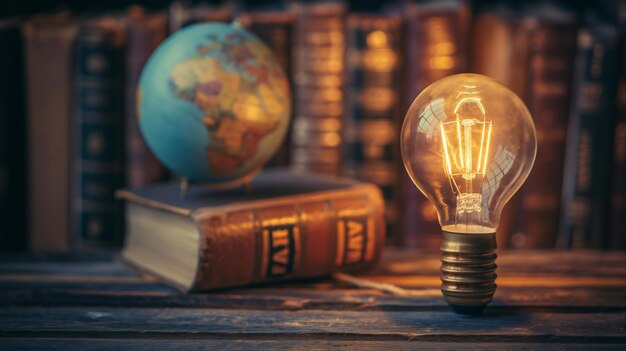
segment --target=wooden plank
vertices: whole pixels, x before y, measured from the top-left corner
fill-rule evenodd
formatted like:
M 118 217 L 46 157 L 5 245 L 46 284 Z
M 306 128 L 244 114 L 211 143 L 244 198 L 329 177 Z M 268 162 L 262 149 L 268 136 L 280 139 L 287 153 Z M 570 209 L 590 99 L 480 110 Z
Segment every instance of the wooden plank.
M 102 261 L 90 262 L 70 261 L 68 262 L 0 262 L 0 275 L 9 273 L 14 274 L 33 275 L 35 274 L 41 276 L 50 275 L 73 276 L 81 277 L 84 276 L 99 276 L 122 277 L 138 277 L 142 275 L 119 261 L 110 261 L 100 262 Z
M 109 262 L 116 259 L 119 250 L 113 249 L 109 250 L 84 251 L 79 251 L 67 253 L 44 253 L 22 252 L 7 252 L 0 255 L 0 264 L 6 263 L 25 262 L 39 263 L 60 262 L 79 262 L 83 263 L 92 262 Z
M 99 333 L 108 337 L 123 337 L 141 335 L 145 337 L 159 337 L 163 335 L 190 335 L 208 337 L 239 339 L 249 335 L 272 337 L 335 339 L 345 337 L 354 340 L 364 337 L 375 340 L 466 341 L 494 341 L 510 342 L 517 338 L 528 338 L 535 342 L 579 342 L 583 339 L 592 342 L 600 340 L 604 343 L 626 343 L 626 312 L 610 313 L 500 313 L 488 310 L 482 317 L 476 318 L 461 317 L 450 312 L 358 311 L 269 311 L 169 308 L 52 308 L 30 307 L 21 308 L 7 307 L 0 310 L 0 337 L 31 337 L 68 336 L 77 337 Z
M 539 274 L 545 276 L 559 275 L 601 277 L 626 277 L 626 252 L 570 251 L 505 251 L 499 253 L 498 262 L 498 271 L 501 275 L 526 275 L 533 276 Z M 64 275 L 115 276 L 140 276 L 137 272 L 116 260 L 115 256 L 110 254 L 96 254 L 90 261 L 90 256 L 80 255 L 62 255 L 42 256 L 12 255 L 3 255 L 0 261 L 0 273 L 33 273 L 49 275 L 59 274 Z M 371 274 L 376 275 L 422 275 L 439 276 L 440 252 L 426 252 L 414 250 L 396 249 L 389 248 L 385 250 L 382 262 Z
M 44 350 L 87 351 L 108 349 L 115 350 L 152 351 L 182 350 L 186 351 L 201 350 L 218 350 L 245 351 L 258 349 L 263 350 L 355 350 L 366 351 L 430 349 L 458 351 L 459 349 L 492 350 L 586 350 L 590 349 L 613 350 L 624 350 L 624 344 L 595 344 L 591 343 L 575 344 L 554 344 L 542 343 L 524 344 L 517 342 L 498 342 L 494 343 L 482 342 L 473 343 L 445 342 L 399 341 L 323 340 L 300 340 L 230 339 L 215 340 L 198 338 L 192 339 L 163 338 L 159 339 L 116 339 L 82 338 L 77 339 L 61 338 L 49 338 L 27 339 L 7 338 L 0 340 L 0 349 L 7 350 Z
M 626 277 L 626 252 L 618 251 L 599 251 L 582 250 L 578 251 L 499 251 L 497 260 L 499 276 L 512 275 L 531 275 L 540 274 L 546 276 L 563 276 Z M 427 275 L 436 276 L 440 274 L 440 252 L 423 252 L 414 250 L 398 249 L 389 248 L 384 251 L 383 259 L 378 267 L 371 272 L 372 275 Z
M 96 290 L 95 288 L 78 290 L 48 289 L 21 289 L 0 292 L 0 306 L 95 306 L 140 307 L 188 307 L 271 310 L 371 310 L 390 311 L 403 310 L 407 311 L 444 310 L 448 309 L 438 289 L 422 290 L 423 296 L 399 297 L 386 295 L 374 290 L 349 290 L 319 291 L 300 289 L 256 289 L 249 291 L 245 289 L 225 292 L 200 294 L 185 294 L 166 290 L 144 289 L 139 285 L 137 290 L 120 287 L 107 286 L 106 289 Z M 512 311 L 528 310 L 560 312 L 626 311 L 626 291 L 622 289 L 517 289 L 499 288 L 494 299 L 489 308 Z
M 45 306 L 93 306 L 196 307 L 234 309 L 304 310 L 308 309 L 337 310 L 384 310 L 431 311 L 448 310 L 439 290 L 439 278 L 434 275 L 427 276 L 410 274 L 403 267 L 397 275 L 368 275 L 368 279 L 395 284 L 412 289 L 416 296 L 402 298 L 387 295 L 377 290 L 358 290 L 348 285 L 327 279 L 270 284 L 262 286 L 225 290 L 203 294 L 181 294 L 175 289 L 160 283 L 152 276 L 141 276 L 121 263 L 100 260 L 79 262 L 65 261 L 52 263 L 38 259 L 31 262 L 2 262 L 5 272 L 0 274 L 0 305 Z M 517 275 L 500 273 L 498 280 L 499 287 L 491 308 L 512 311 L 544 311 L 561 312 L 569 310 L 588 313 L 594 311 L 623 311 L 626 306 L 626 278 L 596 275 L 582 276 Z M 557 257 L 579 261 L 618 262 L 626 257 L 624 253 L 603 253 L 582 251 L 578 252 L 555 253 Z M 400 264 L 412 265 L 417 261 L 404 256 L 415 251 L 399 251 L 390 258 Z M 417 260 L 425 265 L 438 264 L 436 252 L 423 257 Z M 526 261 L 545 260 L 549 253 L 539 253 L 530 260 L 525 255 Z M 514 253 L 511 259 L 521 262 L 522 253 Z M 93 269 L 94 275 L 88 274 Z M 407 258 L 408 263 L 401 260 Z
M 553 288 L 588 287 L 595 288 L 599 287 L 608 288 L 626 288 L 626 277 L 594 277 L 546 276 L 539 274 L 532 276 L 510 276 L 497 272 L 499 275 L 496 282 L 500 287 L 534 287 Z M 412 288 L 431 287 L 439 285 L 441 282 L 439 276 L 409 275 L 398 276 L 388 275 L 370 275 L 363 277 L 376 282 L 391 284 L 403 287 Z

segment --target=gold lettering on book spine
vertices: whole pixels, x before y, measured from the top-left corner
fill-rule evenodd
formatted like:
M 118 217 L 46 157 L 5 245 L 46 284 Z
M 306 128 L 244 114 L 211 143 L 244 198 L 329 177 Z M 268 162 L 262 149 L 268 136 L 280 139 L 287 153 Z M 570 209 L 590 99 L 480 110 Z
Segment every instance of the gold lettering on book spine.
M 275 278 L 284 276 L 292 273 L 299 260 L 300 250 L 300 232 L 296 215 L 285 217 L 265 220 L 261 222 L 262 257 L 259 275 L 263 278 Z
M 335 262 L 335 266 L 346 266 L 369 262 L 373 259 L 375 242 L 375 232 L 373 220 L 370 216 L 369 210 L 361 208 L 357 209 L 352 208 L 339 211 L 336 225 L 337 231 L 337 252 Z

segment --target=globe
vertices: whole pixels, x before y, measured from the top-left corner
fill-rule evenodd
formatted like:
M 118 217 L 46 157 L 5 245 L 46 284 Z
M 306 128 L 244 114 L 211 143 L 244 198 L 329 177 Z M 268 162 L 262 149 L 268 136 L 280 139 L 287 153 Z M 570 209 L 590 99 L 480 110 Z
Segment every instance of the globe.
M 284 72 L 268 47 L 252 34 L 234 25 L 216 23 L 195 24 L 178 31 L 163 42 L 150 57 L 141 74 L 137 93 L 139 126 L 148 146 L 166 167 L 192 182 L 218 186 L 227 184 L 238 185 L 255 174 L 274 154 L 285 137 L 291 112 L 291 102 L 288 81 Z

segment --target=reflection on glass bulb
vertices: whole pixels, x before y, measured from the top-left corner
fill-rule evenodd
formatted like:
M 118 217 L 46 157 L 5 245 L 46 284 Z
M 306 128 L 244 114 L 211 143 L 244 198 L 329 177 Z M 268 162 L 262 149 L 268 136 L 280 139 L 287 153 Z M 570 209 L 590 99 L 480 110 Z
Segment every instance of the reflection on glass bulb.
M 407 113 L 403 127 L 401 144 L 404 161 L 407 171 L 417 186 L 434 204 L 437 209 L 440 223 L 445 231 L 461 233 L 493 233 L 497 228 L 501 211 L 504 205 L 525 180 L 533 164 L 536 150 L 536 139 L 534 127 L 531 117 L 521 100 L 505 87 L 490 78 L 474 74 L 462 74 L 445 78 L 428 87 L 417 97 Z

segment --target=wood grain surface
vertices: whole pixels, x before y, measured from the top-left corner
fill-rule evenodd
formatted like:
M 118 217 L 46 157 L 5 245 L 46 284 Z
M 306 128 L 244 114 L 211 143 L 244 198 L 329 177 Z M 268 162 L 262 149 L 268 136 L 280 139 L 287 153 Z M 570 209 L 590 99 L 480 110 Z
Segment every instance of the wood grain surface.
M 387 250 L 380 267 L 360 277 L 377 282 L 391 283 L 411 290 L 412 296 L 396 296 L 371 289 L 360 289 L 329 278 L 224 290 L 207 293 L 185 294 L 160 282 L 154 277 L 141 274 L 119 262 L 115 255 L 69 256 L 37 256 L 5 255 L 0 258 L 0 350 L 26 349 L 98 350 L 102 349 L 171 350 L 328 349 L 344 348 L 365 350 L 424 348 L 501 350 L 508 349 L 626 349 L 626 253 L 585 251 L 571 252 L 501 252 L 498 261 L 498 289 L 493 302 L 481 317 L 461 317 L 450 312 L 439 292 L 439 253 L 399 250 Z

